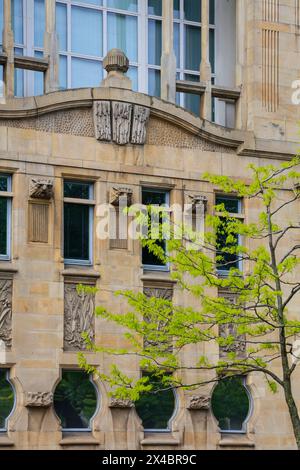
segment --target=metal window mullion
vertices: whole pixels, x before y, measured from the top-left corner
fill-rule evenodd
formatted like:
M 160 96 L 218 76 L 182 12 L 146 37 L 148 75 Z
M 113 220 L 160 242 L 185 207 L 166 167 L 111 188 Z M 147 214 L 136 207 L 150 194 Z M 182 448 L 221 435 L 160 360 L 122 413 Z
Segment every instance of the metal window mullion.
M 148 66 L 147 68 L 148 60 L 148 29 L 147 6 L 147 2 L 144 0 L 140 0 L 138 3 L 138 11 L 139 15 L 138 22 L 138 37 L 140 38 L 138 50 L 138 60 L 139 64 L 138 71 L 138 88 L 140 92 L 144 93 L 148 93 Z
M 107 23 L 107 10 L 105 7 L 102 12 L 102 29 L 103 33 L 102 48 L 103 48 L 102 53 L 103 58 L 105 57 L 108 51 L 108 41 L 107 30 L 108 32 Z M 105 69 L 103 67 L 103 77 L 105 78 L 107 75 L 107 73 Z
M 72 71 L 71 64 L 71 53 L 72 55 L 71 48 L 71 4 L 70 1 L 67 5 L 67 88 L 71 89 L 72 85 L 72 76 L 71 69 Z

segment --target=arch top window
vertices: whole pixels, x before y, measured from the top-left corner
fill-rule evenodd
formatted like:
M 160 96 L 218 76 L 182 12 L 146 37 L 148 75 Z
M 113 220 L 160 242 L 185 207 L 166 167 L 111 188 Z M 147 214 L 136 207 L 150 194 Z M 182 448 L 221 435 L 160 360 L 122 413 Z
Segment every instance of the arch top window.
M 211 401 L 212 411 L 218 423 L 221 432 L 234 433 L 244 433 L 246 430 L 246 424 L 251 412 L 251 401 L 250 394 L 245 383 L 245 378 L 237 377 L 230 377 L 219 381 L 213 391 Z
M 170 432 L 170 424 L 175 412 L 176 406 L 176 400 L 175 393 L 172 389 L 164 390 L 165 387 L 157 377 L 149 376 L 149 381 L 153 388 L 151 392 L 142 394 L 138 401 L 135 403 L 135 407 L 138 414 L 142 421 L 143 425 L 145 431 L 166 432 Z
M 66 431 L 90 431 L 92 419 L 96 412 L 98 407 L 97 402 L 98 402 L 96 389 L 91 379 L 84 371 L 78 370 L 62 370 L 62 378 L 60 382 L 57 386 L 54 395 L 54 409 L 61 421 L 62 429 Z
M 7 428 L 7 421 L 13 410 L 14 406 L 14 390 L 9 380 L 8 375 L 9 373 L 7 369 L 0 369 L 0 431 L 5 431 Z

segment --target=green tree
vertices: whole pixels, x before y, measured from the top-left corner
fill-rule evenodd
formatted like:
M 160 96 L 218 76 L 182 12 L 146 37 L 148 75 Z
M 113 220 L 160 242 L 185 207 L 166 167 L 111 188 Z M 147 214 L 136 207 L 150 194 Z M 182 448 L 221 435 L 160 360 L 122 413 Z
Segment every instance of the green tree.
M 171 274 L 181 288 L 197 298 L 199 309 L 179 305 L 163 299 L 149 298 L 142 294 L 128 291 L 117 293 L 127 299 L 130 308 L 127 313 L 117 314 L 109 312 L 100 306 L 96 310 L 97 315 L 126 328 L 125 338 L 131 342 L 131 350 L 105 350 L 112 355 L 134 355 L 139 357 L 141 369 L 161 380 L 163 388 L 180 387 L 190 389 L 225 378 L 241 376 L 254 372 L 263 373 L 271 390 L 275 393 L 280 386 L 283 390 L 298 448 L 300 449 L 300 418 L 296 404 L 292 379 L 298 364 L 297 352 L 294 346 L 300 332 L 300 321 L 289 313 L 290 306 L 295 305 L 300 290 L 299 223 L 300 176 L 299 169 L 300 160 L 298 156 L 291 161 L 277 166 L 270 165 L 259 167 L 251 165 L 252 179 L 245 182 L 224 176 L 205 175 L 206 179 L 223 193 L 238 196 L 255 216 L 255 220 L 247 223 L 226 210 L 224 204 L 217 205 L 213 214 L 206 215 L 206 228 L 202 244 L 196 249 L 200 237 L 191 230 L 183 230 L 183 238 L 170 237 L 166 256 L 160 244 L 152 240 L 140 241 L 152 252 L 171 265 Z M 146 392 L 150 393 L 152 387 L 146 375 L 137 380 L 128 377 L 113 364 L 110 375 L 98 374 L 108 382 L 117 396 L 136 400 Z M 216 360 L 210 355 L 200 357 L 193 363 L 186 365 L 181 362 L 181 353 L 186 347 L 215 341 L 226 354 Z M 198 380 L 186 384 L 181 377 L 186 377 L 186 370 L 199 371 Z M 234 304 L 229 298 L 216 295 L 219 289 L 229 291 L 235 298 Z M 80 365 L 92 371 L 84 356 L 80 354 Z M 104 350 L 89 342 L 89 348 L 95 351 Z M 237 352 L 242 344 L 243 357 Z M 193 249 L 187 247 L 189 241 L 193 241 Z M 173 227 L 173 234 L 178 234 L 178 227 Z M 228 326 L 226 335 L 219 332 Z

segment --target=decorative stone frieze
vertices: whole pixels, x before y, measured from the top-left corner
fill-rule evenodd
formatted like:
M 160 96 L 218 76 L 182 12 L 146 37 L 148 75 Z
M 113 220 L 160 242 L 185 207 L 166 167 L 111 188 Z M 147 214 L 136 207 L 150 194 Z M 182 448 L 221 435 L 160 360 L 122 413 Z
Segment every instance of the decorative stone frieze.
M 110 400 L 109 407 L 112 408 L 124 408 L 122 409 L 129 408 L 133 408 L 134 406 L 134 404 L 132 400 L 126 399 L 116 398 L 112 397 Z
M 189 400 L 187 408 L 190 410 L 209 410 L 210 406 L 210 401 L 211 401 L 209 396 L 197 395 L 190 397 Z
M 245 356 L 246 350 L 245 335 L 237 335 L 237 326 L 233 324 L 229 323 L 225 324 L 219 325 L 219 333 L 220 337 L 224 338 L 228 338 L 230 336 L 235 338 L 235 340 L 232 344 L 224 346 L 219 346 L 219 354 L 221 358 L 226 358 L 228 355 L 228 353 L 236 353 L 237 356 L 241 358 Z M 219 292 L 219 297 L 223 297 L 232 304 L 236 304 L 236 295 L 229 291 L 221 290 Z
M 116 102 L 112 102 L 112 119 L 113 141 L 120 145 L 124 145 L 129 143 L 130 137 L 131 126 L 132 114 L 132 110 L 133 106 L 129 103 Z
M 94 113 L 95 135 L 96 139 L 102 141 L 111 141 L 111 118 L 110 101 L 96 101 L 94 104 Z
M 25 406 L 28 407 L 50 407 L 53 403 L 53 393 L 51 392 L 27 392 L 26 397 Z
M 147 129 L 147 125 L 149 120 L 150 114 L 150 109 L 142 106 L 134 106 L 133 121 L 132 126 L 131 143 L 136 144 L 142 145 L 146 143 Z
M 12 279 L 0 279 L 0 340 L 2 340 L 7 348 L 11 347 L 12 341 Z
M 29 193 L 31 198 L 48 200 L 52 199 L 54 194 L 53 185 L 53 180 L 43 179 L 38 179 L 32 178 L 30 182 L 30 186 Z
M 144 287 L 144 294 L 148 297 L 154 297 L 159 298 L 165 300 L 172 301 L 173 294 L 173 290 L 172 288 L 168 288 L 148 287 Z

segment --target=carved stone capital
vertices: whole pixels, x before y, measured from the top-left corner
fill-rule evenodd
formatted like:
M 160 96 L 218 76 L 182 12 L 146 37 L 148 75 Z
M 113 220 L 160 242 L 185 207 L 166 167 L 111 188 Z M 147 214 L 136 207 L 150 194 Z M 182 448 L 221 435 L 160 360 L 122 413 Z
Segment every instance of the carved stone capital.
M 25 406 L 28 407 L 50 407 L 53 403 L 53 393 L 51 392 L 28 392 L 26 393 L 26 397 Z
M 11 347 L 12 339 L 12 279 L 0 279 L 0 340 L 2 340 L 7 348 Z
M 207 209 L 208 200 L 206 196 L 199 194 L 188 194 L 187 197 L 187 203 L 191 205 L 193 211 L 196 210 L 197 206 L 203 206 L 204 210 L 205 213 Z
M 39 199 L 48 200 L 52 199 L 54 195 L 53 182 L 53 180 L 47 179 L 38 179 L 32 178 L 30 182 L 29 194 L 31 198 Z
M 110 201 L 109 199 L 110 204 L 114 205 L 115 206 L 119 206 L 122 200 L 122 206 L 125 202 L 125 206 L 129 207 L 132 203 L 132 198 L 133 192 L 131 188 L 123 187 L 112 187 L 110 193 Z
M 210 397 L 208 396 L 196 395 L 189 398 L 187 409 L 192 410 L 209 410 L 210 406 Z
M 134 406 L 134 402 L 128 399 L 124 399 L 116 398 L 112 397 L 110 400 L 109 407 L 112 408 L 122 408 L 124 409 L 129 408 L 133 408 Z

